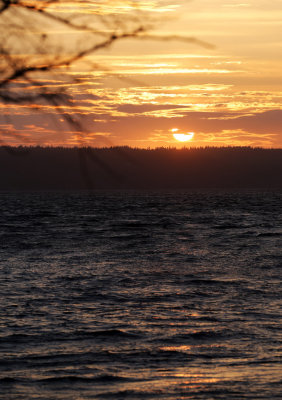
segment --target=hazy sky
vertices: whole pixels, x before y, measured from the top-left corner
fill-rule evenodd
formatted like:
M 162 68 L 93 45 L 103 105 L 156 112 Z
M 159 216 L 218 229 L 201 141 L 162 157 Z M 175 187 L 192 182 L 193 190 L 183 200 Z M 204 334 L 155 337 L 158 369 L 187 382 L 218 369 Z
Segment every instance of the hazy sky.
M 230 0 L 156 1 L 152 0 L 136 1 L 117 1 L 64 1 L 61 6 L 56 5 L 49 11 L 63 18 L 75 16 L 78 23 L 93 16 L 92 29 L 99 29 L 103 33 L 128 31 L 144 25 L 150 35 L 156 35 L 158 39 L 124 39 L 103 50 L 97 52 L 70 68 L 57 70 L 50 74 L 36 76 L 36 82 L 47 91 L 56 89 L 67 90 L 74 98 L 60 111 L 50 104 L 41 102 L 30 106 L 8 104 L 1 106 L 1 129 L 2 143 L 18 144 L 61 145 L 67 146 L 80 145 L 107 146 L 112 145 L 129 145 L 135 147 L 184 146 L 173 138 L 172 129 L 178 129 L 180 133 L 195 132 L 194 136 L 187 146 L 219 146 L 232 145 L 272 147 L 282 147 L 282 90 L 281 86 L 282 32 L 282 0 Z M 54 54 L 71 52 L 78 48 L 86 48 L 92 39 L 91 33 L 67 30 L 60 24 L 41 21 L 33 22 L 25 38 L 40 35 L 44 30 L 50 35 L 45 48 L 51 43 Z M 68 125 L 63 117 L 65 112 L 79 120 L 85 128 L 84 132 Z M 35 86 L 21 79 L 15 86 L 15 90 L 33 93 Z M 30 60 L 37 54 L 32 47 L 23 48 L 23 43 L 20 51 L 30 55 L 25 57 Z M 13 9 L 7 15 L 0 18 L 14 18 Z M 39 60 L 45 53 L 37 48 Z M 97 43 L 103 40 L 103 35 L 95 37 Z M 96 20 L 99 15 L 103 15 L 103 23 Z

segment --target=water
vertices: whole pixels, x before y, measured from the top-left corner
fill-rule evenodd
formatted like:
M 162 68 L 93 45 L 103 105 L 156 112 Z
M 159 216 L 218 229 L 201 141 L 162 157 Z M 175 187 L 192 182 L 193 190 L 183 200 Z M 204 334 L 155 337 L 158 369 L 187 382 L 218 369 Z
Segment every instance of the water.
M 1 238 L 0 269 L 0 399 L 28 399 L 64 400 L 105 399 L 282 399 L 281 380 L 281 297 L 282 193 L 255 192 L 139 193 L 135 192 L 101 193 L 2 193 L 0 199 L 1 210 L 0 231 Z

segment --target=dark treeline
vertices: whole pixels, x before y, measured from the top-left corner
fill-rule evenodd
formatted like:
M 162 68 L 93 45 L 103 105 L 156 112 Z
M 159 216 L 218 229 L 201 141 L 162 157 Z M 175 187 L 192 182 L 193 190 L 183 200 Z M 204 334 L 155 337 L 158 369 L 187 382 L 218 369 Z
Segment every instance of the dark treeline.
M 127 147 L 98 148 L 26 147 L 13 147 L 1 146 L 0 151 L 0 190 L 67 190 L 90 189 L 155 189 L 238 188 L 258 188 L 269 189 L 282 188 L 282 149 L 267 149 L 243 147 L 239 147 L 175 149 L 160 148 L 156 149 L 135 149 Z

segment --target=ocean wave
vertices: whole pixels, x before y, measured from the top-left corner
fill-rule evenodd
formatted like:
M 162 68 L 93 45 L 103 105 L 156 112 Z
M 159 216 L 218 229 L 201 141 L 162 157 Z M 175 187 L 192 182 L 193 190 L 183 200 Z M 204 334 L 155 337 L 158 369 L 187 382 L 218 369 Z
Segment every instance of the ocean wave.
M 103 383 L 105 384 L 115 382 L 119 383 L 120 382 L 133 382 L 137 380 L 125 377 L 115 375 L 107 374 L 102 374 L 100 375 L 91 377 L 85 376 L 69 375 L 54 377 L 43 378 L 43 379 L 34 380 L 34 382 L 38 383 L 49 384 L 65 384 L 88 383 L 90 384 L 95 383 Z
M 139 334 L 128 332 L 122 330 L 116 329 L 107 329 L 109 330 L 86 331 L 81 330 L 77 330 L 69 332 L 62 332 L 62 331 L 34 334 L 29 333 L 15 334 L 8 335 L 0 337 L 0 344 L 11 343 L 32 343 L 56 341 L 67 341 L 87 339 L 88 340 L 95 338 L 107 339 L 107 338 L 116 340 L 125 339 L 133 339 L 140 338 Z

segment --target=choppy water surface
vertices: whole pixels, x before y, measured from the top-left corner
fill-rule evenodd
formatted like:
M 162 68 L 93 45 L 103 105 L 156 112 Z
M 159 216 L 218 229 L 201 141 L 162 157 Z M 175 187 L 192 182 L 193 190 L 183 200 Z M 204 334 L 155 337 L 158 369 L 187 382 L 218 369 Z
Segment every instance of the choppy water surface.
M 225 193 L 219 192 L 177 193 L 2 193 L 0 199 L 1 210 L 0 229 L 1 244 L 0 263 L 0 399 L 19 399 L 81 399 L 281 399 L 281 341 L 282 197 L 282 193 Z

